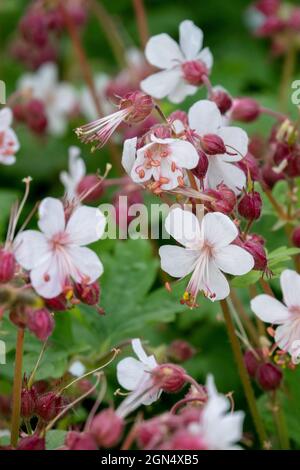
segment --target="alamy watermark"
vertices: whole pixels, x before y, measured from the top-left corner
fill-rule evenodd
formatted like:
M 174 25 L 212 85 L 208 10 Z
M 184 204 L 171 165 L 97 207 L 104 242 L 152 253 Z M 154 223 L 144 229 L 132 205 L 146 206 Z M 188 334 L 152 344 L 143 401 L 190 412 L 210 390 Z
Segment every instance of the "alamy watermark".
M 0 365 L 6 364 L 6 345 L 4 341 L 2 340 L 0 340 Z
M 300 80 L 296 80 L 292 82 L 291 88 L 295 91 L 293 91 L 291 96 L 291 100 L 293 104 L 299 106 L 300 104 Z
M 6 102 L 6 86 L 4 81 L 2 80 L 0 80 L 0 104 L 5 104 Z

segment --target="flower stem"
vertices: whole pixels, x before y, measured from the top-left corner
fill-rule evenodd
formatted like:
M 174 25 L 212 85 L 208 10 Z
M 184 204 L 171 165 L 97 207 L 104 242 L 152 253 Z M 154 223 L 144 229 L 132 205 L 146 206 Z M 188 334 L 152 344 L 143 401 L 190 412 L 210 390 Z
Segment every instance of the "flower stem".
M 296 49 L 292 43 L 291 43 L 285 55 L 284 63 L 282 73 L 282 77 L 280 85 L 279 96 L 280 109 L 285 111 L 287 107 L 288 96 L 289 90 L 295 67 L 296 57 Z
M 240 317 L 253 343 L 258 346 L 259 344 L 259 335 L 247 312 L 246 311 L 235 290 L 233 289 L 232 288 L 230 295 L 233 306 L 236 311 Z
M 228 304 L 226 300 L 221 300 L 220 302 L 224 317 L 232 349 L 237 366 L 240 377 L 251 414 L 262 448 L 265 448 L 268 441 L 263 422 L 258 412 L 256 404 L 255 397 L 248 373 L 245 366 L 241 349 L 238 339 L 235 333 L 235 330 L 231 315 Z
M 14 375 L 13 390 L 12 412 L 11 433 L 11 446 L 16 447 L 18 442 L 20 421 L 21 400 L 22 378 L 23 347 L 24 339 L 24 329 L 19 327 L 17 334 Z
M 148 26 L 146 13 L 143 0 L 133 0 L 133 4 L 135 12 L 138 29 L 139 33 L 140 41 L 142 48 L 146 48 L 145 47 L 148 40 L 149 36 Z
M 290 449 L 290 445 L 289 440 L 288 431 L 284 414 L 281 405 L 278 401 L 277 395 L 275 390 L 271 399 L 272 401 L 272 411 L 275 423 L 277 430 L 280 447 L 281 449 L 286 450 Z

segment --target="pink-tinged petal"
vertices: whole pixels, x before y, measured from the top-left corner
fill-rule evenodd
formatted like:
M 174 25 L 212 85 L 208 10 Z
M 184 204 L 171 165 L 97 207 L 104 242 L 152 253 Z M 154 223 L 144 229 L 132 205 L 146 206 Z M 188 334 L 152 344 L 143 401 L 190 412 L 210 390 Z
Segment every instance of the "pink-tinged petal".
M 274 324 L 280 324 L 284 323 L 289 320 L 291 316 L 287 308 L 280 302 L 276 299 L 270 296 L 265 294 L 261 294 L 251 300 L 251 308 L 254 313 L 263 321 L 267 323 Z
M 2 130 L 6 129 L 11 126 L 11 125 L 13 121 L 13 114 L 10 108 L 6 107 L 0 111 L 0 129 Z
M 299 346 L 300 336 L 300 320 L 298 317 L 297 319 L 288 321 L 281 325 L 277 327 L 275 335 L 275 341 L 282 350 L 287 351 L 292 355 L 294 351 L 295 344 Z
M 234 275 L 243 275 L 247 273 L 253 269 L 254 265 L 254 260 L 252 256 L 249 252 L 238 246 L 234 245 L 228 245 L 218 250 L 214 255 L 214 259 L 217 265 L 223 272 Z
M 247 134 L 244 130 L 237 127 L 223 127 L 218 131 L 218 135 L 222 138 L 227 150 L 230 154 L 224 154 L 222 158 L 223 161 L 232 162 L 238 161 L 245 157 L 247 153 L 248 149 L 248 142 L 249 140 Z M 234 154 L 236 155 L 229 155 Z
M 222 121 L 221 114 L 217 106 L 214 102 L 207 100 L 200 100 L 193 105 L 190 109 L 188 113 L 189 120 L 189 124 L 191 128 L 201 135 L 209 134 L 213 134 L 217 132 L 221 125 Z
M 177 278 L 181 278 L 186 276 L 192 272 L 199 257 L 199 251 L 193 250 L 171 245 L 166 245 L 159 248 L 159 253 L 161 260 L 161 269 L 171 276 Z
M 173 69 L 167 70 L 156 73 L 152 75 L 141 81 L 140 86 L 143 91 L 157 99 L 161 99 L 169 95 L 177 86 L 180 80 L 180 70 L 177 66 Z
M 281 287 L 283 294 L 283 299 L 285 304 L 289 307 L 297 306 L 300 307 L 300 276 L 297 272 L 288 269 L 283 271 L 280 277 L 280 281 Z
M 9 166 L 13 165 L 16 161 L 16 157 L 14 156 L 8 155 L 10 156 L 2 156 L 0 152 L 0 163 L 5 164 L 3 165 Z
M 176 240 L 182 245 L 190 247 L 201 240 L 201 233 L 200 226 L 199 222 L 197 218 L 192 212 L 184 210 L 180 208 L 172 209 L 166 218 L 165 225 L 166 231 Z
M 136 155 L 137 138 L 135 136 L 134 138 L 125 140 L 123 147 L 122 160 L 121 159 L 122 165 L 128 175 L 130 175 L 131 172 L 135 161 Z
M 27 230 L 20 233 L 16 238 L 14 242 L 14 251 L 17 262 L 26 270 L 30 270 L 40 264 L 44 262 L 49 257 L 50 251 L 50 247 L 48 241 L 44 235 L 40 232 L 32 230 Z
M 205 186 L 212 189 L 216 189 L 219 184 L 223 183 L 231 189 L 237 194 L 241 192 L 246 183 L 246 177 L 244 172 L 239 168 L 232 164 L 222 161 L 221 157 L 209 157 L 209 163 L 208 170 L 206 176 L 205 182 Z
M 224 275 L 213 261 L 208 263 L 207 269 L 207 273 L 205 273 L 205 278 L 203 282 L 203 289 L 209 299 L 215 301 L 224 299 L 228 297 L 230 290 L 229 283 Z
M 71 243 L 78 245 L 87 245 L 96 241 L 100 239 L 103 235 L 106 223 L 106 218 L 99 209 L 91 207 L 85 206 L 81 206 L 76 209 L 71 216 L 67 224 L 66 228 L 66 232 L 69 236 Z
M 33 287 L 39 295 L 45 298 L 53 298 L 59 295 L 63 291 L 67 274 L 65 270 L 65 266 L 60 264 L 60 260 L 54 255 L 49 254 L 49 256 L 43 260 L 43 262 L 32 269 L 30 273 L 30 279 Z
M 201 29 L 196 26 L 193 22 L 189 20 L 184 20 L 186 21 L 181 22 L 179 27 L 180 37 L 180 47 L 187 60 L 195 59 L 197 55 L 202 47 L 203 41 L 203 33 Z
M 117 379 L 119 383 L 124 389 L 132 391 L 136 389 L 141 381 L 146 372 L 147 368 L 143 363 L 136 359 L 131 357 L 129 357 L 120 361 L 117 365 Z
M 175 87 L 167 96 L 169 101 L 175 104 L 177 104 L 183 102 L 186 97 L 189 96 L 193 95 L 197 92 L 198 88 L 185 82 L 183 79 L 180 79 Z
M 5 131 L 5 143 L 6 145 L 8 141 L 9 142 L 11 143 L 10 148 L 15 154 L 20 148 L 20 144 L 17 136 L 13 129 L 10 128 Z
M 38 225 L 40 229 L 45 235 L 47 238 L 51 238 L 54 235 L 64 231 L 65 227 L 65 219 L 64 210 L 62 202 L 58 199 L 49 197 L 44 199 L 41 203 L 39 207 L 39 220 Z
M 203 62 L 210 71 L 213 65 L 213 56 L 209 48 L 207 47 L 206 47 L 198 54 L 197 59 Z
M 236 226 L 229 217 L 222 213 L 218 212 L 209 213 L 204 216 L 202 223 L 202 228 L 204 235 L 205 240 L 215 249 L 222 248 L 230 244 L 238 235 L 238 230 Z
M 168 146 L 171 149 L 172 153 L 170 157 L 179 167 L 189 169 L 195 168 L 197 165 L 199 160 L 199 156 L 194 146 L 190 143 L 185 141 L 180 140 L 176 140 Z
M 168 34 L 163 33 L 158 35 L 151 37 L 148 42 L 145 49 L 145 55 L 147 60 L 153 65 L 159 68 L 163 69 L 167 69 L 171 68 L 175 66 L 184 59 L 182 54 L 178 45 Z
M 98 279 L 102 274 L 104 270 L 102 263 L 96 254 L 90 249 L 85 247 L 75 246 L 69 246 L 66 250 L 67 254 L 69 258 L 69 273 L 74 280 L 79 283 L 85 281 L 91 283 Z

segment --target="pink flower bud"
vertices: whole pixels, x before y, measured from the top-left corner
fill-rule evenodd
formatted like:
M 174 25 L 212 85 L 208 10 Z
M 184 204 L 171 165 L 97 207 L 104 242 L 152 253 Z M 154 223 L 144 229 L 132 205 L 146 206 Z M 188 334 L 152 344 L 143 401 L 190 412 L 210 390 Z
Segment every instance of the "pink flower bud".
M 30 436 L 20 439 L 20 440 L 18 444 L 17 450 L 28 451 L 34 451 L 45 450 L 45 438 L 43 437 L 39 437 L 38 435 L 34 434 L 34 435 Z
M 260 0 L 255 3 L 255 8 L 265 15 L 266 16 L 272 15 L 277 13 L 277 12 L 280 7 L 281 0 Z
M 30 10 L 21 20 L 19 26 L 21 32 L 24 38 L 27 41 L 38 47 L 43 47 L 47 43 L 48 39 L 47 25 L 45 15 L 43 15 L 43 12 L 38 11 L 34 11 Z
M 50 313 L 46 308 L 42 308 L 42 309 L 31 311 L 28 317 L 28 321 L 27 325 L 29 330 L 34 333 L 36 337 L 42 341 L 46 341 L 49 336 L 51 335 L 55 325 L 53 317 Z
M 220 110 L 221 114 L 225 114 L 228 110 L 229 111 L 232 105 L 232 99 L 228 93 L 224 90 L 220 89 L 215 89 L 210 97 L 210 100 L 214 102 Z
M 13 252 L 10 251 L 3 248 L 0 248 L 0 283 L 6 283 L 10 281 L 14 276 L 16 264 L 15 258 Z
M 184 430 L 178 430 L 170 440 L 164 443 L 161 447 L 164 450 L 207 450 L 207 446 L 204 445 L 206 444 L 202 441 L 201 437 L 196 434 L 195 435 Z
M 236 205 L 237 199 L 235 193 L 229 188 L 224 184 L 220 183 L 215 190 L 211 189 L 205 190 L 205 194 L 215 199 L 206 203 L 206 208 L 211 211 L 215 212 L 215 211 L 224 213 L 225 214 L 231 214 L 234 209 Z
M 205 76 L 208 76 L 209 72 L 208 68 L 207 67 L 202 61 L 198 60 L 194 60 L 192 61 L 188 61 L 183 63 L 181 66 L 184 78 L 188 83 L 195 86 L 199 86 L 203 84 L 203 80 Z
M 84 303 L 88 305 L 94 305 L 98 304 L 100 296 L 100 286 L 98 281 L 96 281 L 91 284 L 85 285 L 87 284 L 81 284 L 77 283 L 75 286 L 75 291 L 77 298 L 78 298 Z
M 233 105 L 231 111 L 231 119 L 244 122 L 251 122 L 255 120 L 259 117 L 260 113 L 260 107 L 259 103 L 255 100 L 250 98 L 240 98 L 233 101 Z
M 263 166 L 262 171 L 262 178 L 264 182 L 268 187 L 272 189 L 278 181 L 283 180 L 285 177 L 283 173 L 278 173 L 273 170 L 271 165 L 267 164 Z
M 203 150 L 206 154 L 211 155 L 225 154 L 226 152 L 226 148 L 222 138 L 215 134 L 207 134 L 202 137 L 201 138 L 201 146 Z
M 31 99 L 25 106 L 25 110 L 24 110 L 26 122 L 30 129 L 38 134 L 43 134 L 46 129 L 48 124 L 45 109 L 44 103 L 40 100 L 36 99 Z
M 248 240 L 243 244 L 243 248 L 245 249 L 253 256 L 254 260 L 254 268 L 252 269 L 264 271 L 267 269 L 267 257 L 265 249 L 261 243 L 259 242 L 254 241 L 250 240 Z
M 256 377 L 259 384 L 262 389 L 266 391 L 275 390 L 280 387 L 282 379 L 282 374 L 281 370 L 277 368 L 274 364 L 270 363 L 265 363 L 260 365 L 257 371 Z
M 66 436 L 65 441 L 65 445 L 68 449 L 69 450 L 97 450 L 98 448 L 95 441 L 93 437 L 90 433 L 85 432 L 69 431 Z
M 258 368 L 261 363 L 261 361 L 251 350 L 247 350 L 244 354 L 244 362 L 249 375 L 254 378 L 255 378 Z
M 248 152 L 244 158 L 236 163 L 236 167 L 237 166 L 244 172 L 247 177 L 249 172 L 252 180 L 253 181 L 258 181 L 260 178 L 260 169 L 257 161 L 252 154 Z
M 98 445 L 102 448 L 110 448 L 116 445 L 121 437 L 123 431 L 124 423 L 122 419 L 115 412 L 112 408 L 107 408 L 95 416 L 92 421 L 90 428 L 90 432 L 95 439 Z
M 139 448 L 145 448 L 151 444 L 151 442 L 160 442 L 163 438 L 167 431 L 167 427 L 165 423 L 160 419 L 155 417 L 147 421 L 143 421 L 142 423 L 138 425 L 137 432 L 137 439 Z
M 64 311 L 68 309 L 68 306 L 67 301 L 64 295 L 62 294 L 60 294 L 60 295 L 54 298 L 50 299 L 45 299 L 45 302 L 47 306 L 50 310 L 59 311 Z
M 251 191 L 253 192 L 246 193 L 243 195 L 238 205 L 238 211 L 240 215 L 248 220 L 256 220 L 260 217 L 262 205 L 262 200 L 260 194 L 256 191 Z
M 63 406 L 63 398 L 59 395 L 53 392 L 48 392 L 43 395 L 38 397 L 36 404 L 36 413 L 43 421 L 48 422 L 55 418 L 60 411 L 62 410 Z
M 192 173 L 199 179 L 203 179 L 206 175 L 208 167 L 208 160 L 207 156 L 202 150 L 198 150 L 199 159 L 196 167 L 192 169 Z
M 36 388 L 32 387 L 29 389 L 26 387 L 22 389 L 21 394 L 21 416 L 26 419 L 30 418 L 34 415 L 35 411 L 35 406 L 37 398 L 37 394 L 35 389 Z
M 121 110 L 130 108 L 131 110 L 124 120 L 126 122 L 133 124 L 138 123 L 146 119 L 150 115 L 153 110 L 155 105 L 153 100 L 151 96 L 144 93 L 140 91 L 135 91 L 126 94 L 120 101 L 119 105 L 119 109 Z
M 163 364 L 155 368 L 152 372 L 154 381 L 157 385 L 160 388 L 164 391 L 168 393 L 175 393 L 181 390 L 186 382 L 186 372 L 182 367 L 169 363 Z
M 14 119 L 20 122 L 23 122 L 25 119 L 25 108 L 23 103 L 16 103 L 12 106 L 13 116 L 14 114 Z
M 170 359 L 175 361 L 178 362 L 183 362 L 191 358 L 195 355 L 195 349 L 187 342 L 183 340 L 174 340 L 170 345 L 168 349 L 167 350 L 167 354 Z
M 295 246 L 299 248 L 300 248 L 300 227 L 296 227 L 293 232 L 292 235 L 292 241 L 294 245 Z
M 276 16 L 268 16 L 262 26 L 258 28 L 256 32 L 257 36 L 263 37 L 267 37 L 272 36 L 284 30 L 286 25 L 285 24 L 284 20 Z
M 168 120 L 171 124 L 172 123 L 175 121 L 180 121 L 183 125 L 185 127 L 189 126 L 188 125 L 188 116 L 186 112 L 181 110 L 176 110 L 169 115 Z
M 104 188 L 103 184 L 97 176 L 93 174 L 89 174 L 85 176 L 79 183 L 76 189 L 78 196 L 83 196 L 82 201 L 85 203 L 92 203 L 98 201 L 104 192 Z M 84 197 L 85 193 L 87 195 Z

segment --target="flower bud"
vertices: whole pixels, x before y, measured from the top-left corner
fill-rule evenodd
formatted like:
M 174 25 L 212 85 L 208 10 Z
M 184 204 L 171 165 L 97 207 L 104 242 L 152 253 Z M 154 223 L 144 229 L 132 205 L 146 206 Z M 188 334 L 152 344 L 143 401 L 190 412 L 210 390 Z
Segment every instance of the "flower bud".
M 260 113 L 260 106 L 256 100 L 249 98 L 240 98 L 233 101 L 233 105 L 231 111 L 231 118 L 238 121 L 245 122 L 251 122 L 255 120 L 259 117 Z
M 46 341 L 53 331 L 55 325 L 53 316 L 50 313 L 46 308 L 42 308 L 42 309 L 31 311 L 28 317 L 28 321 L 27 325 L 29 330 L 39 339 L 42 341 Z
M 24 113 L 25 113 L 26 122 L 30 129 L 38 134 L 43 134 L 47 127 L 48 123 L 45 111 L 45 107 L 44 103 L 40 100 L 36 99 L 32 99 L 26 104 Z
M 195 349 L 187 342 L 183 340 L 174 340 L 170 345 L 167 350 L 167 354 L 169 358 L 173 361 L 178 362 L 183 362 L 191 358 L 195 355 Z
M 189 126 L 188 125 L 188 116 L 186 112 L 181 110 L 176 110 L 169 115 L 168 120 L 170 123 L 174 123 L 176 121 L 180 121 L 183 125 L 185 127 Z
M 92 203 L 98 201 L 103 194 L 104 190 L 103 184 L 97 176 L 93 174 L 88 174 L 82 178 L 78 185 L 76 189 L 78 196 L 82 196 L 82 202 L 87 203 Z
M 6 283 L 10 281 L 14 276 L 16 264 L 15 258 L 13 252 L 2 248 L 0 250 L 0 283 Z
M 199 86 L 203 84 L 203 78 L 209 74 L 209 71 L 206 65 L 200 60 L 191 60 L 193 61 L 188 61 L 183 63 L 181 66 L 184 78 L 188 83 L 195 86 Z
M 210 100 L 214 102 L 220 110 L 221 114 L 225 114 L 228 110 L 229 111 L 232 105 L 232 100 L 230 96 L 225 90 L 216 88 L 213 91 L 212 95 L 210 96 Z
M 132 124 L 138 123 L 145 120 L 149 116 L 153 110 L 155 105 L 153 100 L 151 96 L 138 90 L 136 91 L 127 93 L 120 101 L 119 106 L 120 110 L 132 108 L 131 109 L 130 113 L 126 116 L 124 120 L 129 123 Z
M 45 438 L 43 437 L 39 437 L 39 436 L 35 434 L 30 436 L 20 439 L 19 444 L 18 442 L 17 450 L 30 451 L 34 451 L 45 450 Z
M 46 306 L 50 309 L 48 310 L 60 311 L 64 311 L 68 309 L 68 304 L 66 299 L 64 295 L 62 294 L 60 294 L 60 295 L 54 298 L 50 299 L 44 299 Z
M 255 3 L 255 8 L 265 15 L 266 16 L 272 15 L 276 14 L 280 6 L 280 4 L 281 0 L 260 0 Z
M 157 442 L 161 441 L 165 434 L 166 434 L 167 428 L 160 418 L 156 417 L 147 421 L 143 421 L 142 423 L 138 425 L 137 432 L 137 440 L 139 448 L 144 449 L 154 441 Z
M 196 167 L 192 169 L 192 173 L 199 179 L 203 179 L 206 175 L 208 167 L 208 160 L 207 156 L 202 150 L 198 150 L 199 159 Z
M 236 163 L 236 167 L 237 166 L 244 172 L 247 177 L 249 172 L 252 180 L 253 181 L 258 181 L 260 178 L 260 169 L 257 161 L 252 154 L 248 152 L 244 158 Z
M 262 200 L 260 194 L 256 191 L 252 191 L 244 194 L 241 199 L 238 205 L 238 211 L 240 215 L 248 220 L 256 220 L 260 217 L 262 205 Z
M 20 20 L 19 28 L 25 40 L 34 45 L 39 47 L 43 47 L 48 41 L 48 37 L 47 26 L 45 16 L 42 12 L 38 11 L 34 11 L 32 9 Z
M 217 189 L 209 189 L 205 191 L 205 194 L 215 199 L 211 201 L 206 202 L 206 208 L 211 211 L 216 212 L 214 211 L 221 212 L 228 215 L 232 213 L 236 205 L 237 199 L 235 193 L 229 188 L 224 184 L 222 183 L 217 186 Z
M 25 119 L 25 111 L 24 104 L 22 103 L 15 103 L 12 107 L 13 115 L 15 120 L 21 122 L 23 122 Z
M 166 364 L 162 364 L 155 368 L 152 372 L 154 381 L 157 385 L 160 388 L 164 391 L 168 393 L 175 393 L 181 390 L 186 382 L 186 374 L 185 370 L 181 367 L 170 363 Z
M 262 171 L 262 178 L 264 182 L 268 187 L 272 189 L 276 183 L 277 182 L 284 179 L 285 178 L 283 173 L 278 173 L 273 170 L 271 165 L 267 164 L 263 166 Z
M 75 289 L 76 297 L 78 298 L 84 303 L 88 305 L 95 305 L 99 303 L 100 295 L 100 286 L 98 281 L 96 281 L 91 284 L 85 285 L 87 284 L 78 284 L 80 283 L 75 284 Z
M 295 246 L 299 248 L 300 248 L 300 227 L 297 227 L 293 230 L 292 235 L 292 241 L 294 245 Z
M 33 387 L 29 388 L 29 389 L 26 387 L 22 389 L 21 394 L 21 416 L 26 419 L 30 418 L 34 415 L 35 411 L 35 406 L 37 398 L 37 394 L 35 388 Z
M 277 368 L 274 364 L 270 363 L 265 363 L 260 365 L 257 371 L 256 377 L 258 382 L 262 389 L 266 391 L 275 390 L 280 387 L 281 382 L 282 378 L 282 374 L 281 370 Z
M 254 378 L 255 378 L 258 368 L 261 363 L 261 360 L 256 356 L 252 350 L 247 350 L 244 354 L 244 362 L 249 375 Z
M 201 146 L 203 150 L 206 154 L 211 155 L 225 154 L 226 152 L 226 148 L 222 138 L 215 134 L 207 134 L 202 137 L 201 138 Z
M 172 438 L 160 447 L 164 450 L 190 450 L 188 451 L 195 450 L 207 450 L 207 447 L 203 441 L 202 442 L 201 436 L 195 435 L 184 430 L 178 430 Z
M 265 249 L 261 243 L 252 240 L 248 240 L 243 244 L 243 248 L 247 250 L 253 257 L 254 259 L 254 268 L 252 269 L 258 270 L 265 271 L 267 267 L 267 257 Z
M 69 431 L 66 436 L 65 441 L 65 445 L 68 449 L 69 450 L 97 450 L 97 446 L 93 437 L 90 433 L 85 432 Z
M 43 421 L 48 422 L 55 418 L 62 409 L 63 405 L 63 398 L 59 395 L 53 392 L 48 392 L 43 395 L 38 397 L 36 404 L 36 413 Z
M 122 434 L 124 425 L 123 419 L 118 416 L 115 411 L 111 408 L 107 408 L 96 415 L 93 419 L 89 430 L 92 435 L 96 441 L 99 447 L 104 448 L 111 448 L 117 444 Z
M 20 328 L 26 328 L 28 321 L 28 309 L 22 306 L 17 306 L 17 307 L 11 310 L 9 314 L 9 318 L 11 322 Z

